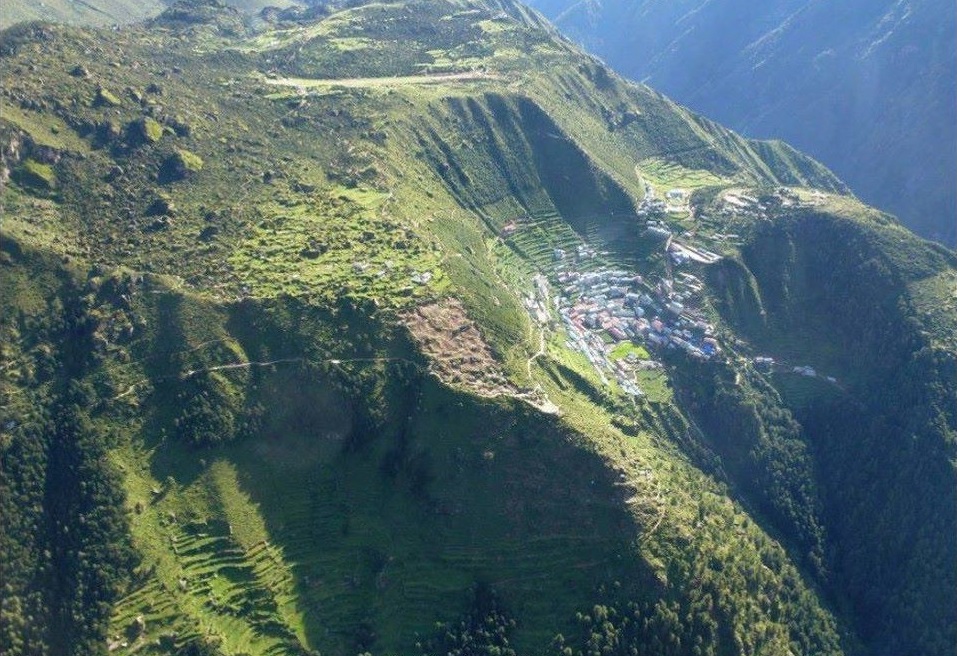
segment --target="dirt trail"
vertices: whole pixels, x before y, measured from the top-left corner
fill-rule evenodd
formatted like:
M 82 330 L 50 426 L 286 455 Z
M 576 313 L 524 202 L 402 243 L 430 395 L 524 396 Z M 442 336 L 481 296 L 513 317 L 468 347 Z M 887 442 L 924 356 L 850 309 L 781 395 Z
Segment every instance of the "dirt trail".
M 200 374 L 218 371 L 246 368 L 274 366 L 280 364 L 305 363 L 309 362 L 318 363 L 327 363 L 338 366 L 342 364 L 361 362 L 403 362 L 421 368 L 420 364 L 406 358 L 384 357 L 368 357 L 364 358 L 333 358 L 318 360 L 311 360 L 304 358 L 286 358 L 267 361 L 245 361 L 190 370 L 174 376 L 164 376 L 153 379 L 143 379 L 132 384 L 123 392 L 109 400 L 115 401 L 123 398 L 135 392 L 138 386 L 152 382 L 175 379 L 185 380 Z
M 319 87 L 332 87 L 337 86 L 355 88 L 364 88 L 415 85 L 441 84 L 451 82 L 489 80 L 502 79 L 497 75 L 479 71 L 469 71 L 467 72 L 387 77 L 310 79 L 306 78 L 266 78 L 265 83 L 276 86 L 289 86 L 304 89 Z
M 529 378 L 532 378 L 532 365 L 534 361 L 545 354 L 546 342 L 544 330 L 539 331 L 540 342 L 539 349 L 531 356 L 527 359 L 527 370 Z

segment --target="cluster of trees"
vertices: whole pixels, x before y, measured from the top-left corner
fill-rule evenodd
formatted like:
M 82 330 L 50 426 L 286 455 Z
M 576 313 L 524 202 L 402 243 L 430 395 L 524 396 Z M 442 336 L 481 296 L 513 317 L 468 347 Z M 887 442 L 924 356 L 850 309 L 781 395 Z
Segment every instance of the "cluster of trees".
M 675 357 L 675 372 L 681 399 L 705 433 L 705 447 L 718 455 L 724 473 L 732 484 L 797 548 L 797 558 L 823 579 L 826 574 L 824 555 L 825 531 L 820 517 L 821 507 L 811 454 L 803 440 L 801 428 L 773 388 L 759 377 L 751 374 L 738 375 L 730 365 L 698 362 Z
M 177 438 L 195 447 L 215 446 L 232 441 L 236 437 L 239 420 L 236 415 L 237 411 L 223 380 L 215 375 L 202 374 L 180 382 L 177 387 L 175 406 L 178 410 L 178 415 L 172 420 Z
M 552 643 L 557 656 L 641 656 L 647 654 L 658 656 L 715 656 L 718 652 L 718 626 L 714 616 L 713 600 L 706 594 L 695 607 L 683 612 L 680 604 L 661 599 L 652 604 L 632 602 L 595 605 L 588 613 L 578 613 L 581 636 L 578 640 L 568 640 L 560 633 Z
M 75 288 L 58 300 L 48 299 L 61 311 L 47 315 L 19 345 L 21 358 L 39 357 L 45 360 L 42 379 L 32 379 L 23 392 L 33 401 L 29 416 L 3 417 L 5 439 L 0 445 L 0 607 L 0 653 L 16 656 L 23 654 L 81 654 L 98 652 L 105 642 L 112 603 L 124 589 L 135 563 L 120 477 L 107 457 L 113 438 L 90 414 L 97 394 L 85 377 L 95 358 L 91 339 L 96 322 L 90 320 L 88 308 L 78 302 Z
M 552 653 L 556 656 L 718 656 L 728 654 L 749 655 L 766 653 L 832 655 L 843 653 L 832 626 L 820 614 L 807 613 L 802 595 L 768 586 L 761 590 L 751 590 L 749 594 L 762 597 L 761 603 L 769 607 L 772 623 L 741 611 L 748 606 L 720 575 L 699 568 L 695 575 L 696 588 L 654 598 L 644 594 L 642 599 L 631 599 L 617 591 L 613 594 L 600 594 L 601 601 L 587 612 L 578 614 L 578 633 L 569 639 L 560 634 L 552 642 Z M 761 557 L 773 563 L 775 551 L 769 551 Z
M 874 387 L 866 404 L 849 397 L 819 400 L 798 415 L 813 443 L 825 505 L 825 517 L 829 530 L 833 578 L 847 604 L 854 609 L 860 634 L 879 647 L 875 654 L 900 654 L 919 644 L 921 653 L 950 656 L 957 641 L 957 494 L 957 476 L 952 465 L 957 459 L 957 406 L 957 356 L 925 348 L 885 380 L 887 387 Z
M 516 656 L 516 650 L 510 645 L 509 636 L 516 624 L 493 589 L 483 584 L 477 584 L 470 590 L 467 613 L 458 621 L 446 624 L 440 624 L 432 638 L 416 644 L 422 656 Z

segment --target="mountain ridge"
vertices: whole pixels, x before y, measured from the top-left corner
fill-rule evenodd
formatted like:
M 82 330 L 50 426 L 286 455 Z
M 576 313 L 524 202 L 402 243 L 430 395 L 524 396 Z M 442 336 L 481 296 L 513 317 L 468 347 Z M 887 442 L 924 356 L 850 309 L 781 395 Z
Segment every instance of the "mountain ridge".
M 760 9 L 732 0 L 716 3 L 687 3 L 539 0 L 533 4 L 625 75 L 647 82 L 702 113 L 748 135 L 782 137 L 831 166 L 866 201 L 896 214 L 914 231 L 953 247 L 955 238 L 955 192 L 953 182 L 957 164 L 952 116 L 956 100 L 953 28 L 957 21 L 953 6 L 928 2 L 831 4 L 801 0 L 766 3 Z

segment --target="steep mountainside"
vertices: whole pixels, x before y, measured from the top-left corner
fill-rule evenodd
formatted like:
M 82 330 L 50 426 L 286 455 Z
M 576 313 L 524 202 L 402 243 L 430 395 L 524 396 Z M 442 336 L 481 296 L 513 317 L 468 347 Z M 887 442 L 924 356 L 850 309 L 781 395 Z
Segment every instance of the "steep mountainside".
M 829 170 L 785 144 L 745 139 L 641 86 L 625 82 L 555 33 L 538 15 L 509 0 L 408 0 L 338 3 L 313 12 L 275 10 L 256 20 L 215 2 L 191 0 L 141 25 L 103 30 L 33 23 L 0 33 L 0 620 L 0 652 L 7 654 L 574 654 L 758 655 L 953 654 L 957 500 L 957 257 L 913 236 L 890 217 L 861 205 Z
M 750 136 L 782 138 L 815 156 L 837 172 L 861 198 L 893 213 L 917 233 L 952 246 L 957 242 L 957 56 L 957 10 L 952 2 L 937 0 L 827 2 L 819 0 L 778 0 L 771 2 L 680 0 L 534 0 L 530 3 L 555 21 L 559 27 L 629 77 L 649 83 L 684 104 Z

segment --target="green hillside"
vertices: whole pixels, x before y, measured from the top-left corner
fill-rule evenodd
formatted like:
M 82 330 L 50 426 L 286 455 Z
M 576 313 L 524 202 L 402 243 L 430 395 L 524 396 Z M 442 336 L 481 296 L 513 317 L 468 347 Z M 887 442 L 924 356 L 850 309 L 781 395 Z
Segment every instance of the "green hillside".
M 14 654 L 687 654 L 706 655 L 915 653 L 946 654 L 954 642 L 955 463 L 955 258 L 858 203 L 830 171 L 782 143 L 748 141 L 640 86 L 625 83 L 511 0 L 349 2 L 312 12 L 272 12 L 258 28 L 236 10 L 197 0 L 178 4 L 146 23 L 111 31 L 35 23 L 0 32 L 0 291 L 0 652 Z M 570 318 L 576 306 L 624 298 L 620 285 L 669 326 L 671 348 L 637 335 L 631 341 Z M 759 354 L 787 364 L 770 371 L 756 365 Z M 590 279 L 613 280 L 599 302 Z M 822 375 L 793 374 L 790 365 L 813 365 Z

